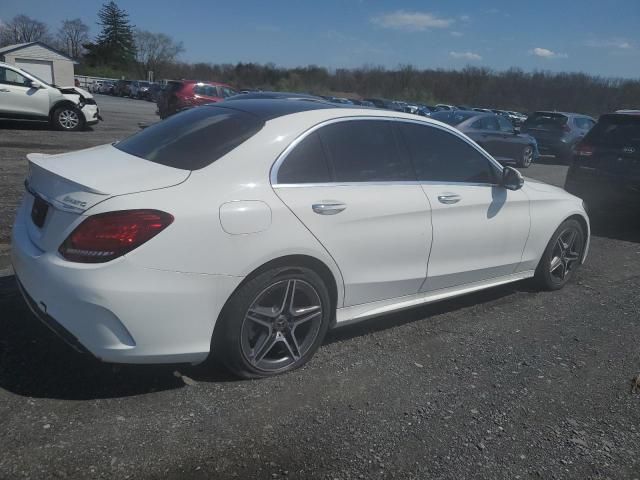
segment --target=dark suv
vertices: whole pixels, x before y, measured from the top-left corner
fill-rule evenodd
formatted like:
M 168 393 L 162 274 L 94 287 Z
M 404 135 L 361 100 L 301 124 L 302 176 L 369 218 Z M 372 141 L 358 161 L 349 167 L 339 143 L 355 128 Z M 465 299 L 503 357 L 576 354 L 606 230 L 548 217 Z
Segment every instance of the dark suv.
M 637 209 L 640 205 L 640 112 L 631 113 L 616 113 L 603 115 L 594 127 L 576 147 L 573 159 L 566 178 L 565 190 L 583 199 L 591 211 L 605 207 L 617 207 Z
M 585 115 L 573 113 L 539 111 L 531 114 L 523 123 L 520 132 L 528 134 L 536 139 L 539 151 L 543 155 L 550 154 L 566 163 L 570 160 L 575 145 L 583 138 L 596 122 L 593 118 Z

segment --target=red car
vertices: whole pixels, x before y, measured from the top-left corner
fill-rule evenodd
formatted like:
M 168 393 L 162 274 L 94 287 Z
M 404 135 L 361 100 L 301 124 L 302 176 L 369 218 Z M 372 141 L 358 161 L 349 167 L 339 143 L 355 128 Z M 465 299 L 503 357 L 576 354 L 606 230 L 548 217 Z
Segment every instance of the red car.
M 182 80 L 178 81 L 169 81 L 162 90 L 157 100 L 158 112 L 162 120 L 163 119 L 180 111 L 204 104 L 218 102 L 237 94 L 233 88 L 226 84 L 214 82 L 203 82 L 191 80 Z

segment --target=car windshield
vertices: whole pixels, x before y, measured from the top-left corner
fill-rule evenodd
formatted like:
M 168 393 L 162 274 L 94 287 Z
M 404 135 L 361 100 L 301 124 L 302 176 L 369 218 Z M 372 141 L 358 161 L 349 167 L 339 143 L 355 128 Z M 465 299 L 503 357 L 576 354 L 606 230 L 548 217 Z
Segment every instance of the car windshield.
M 458 125 L 470 118 L 477 115 L 477 112 L 473 111 L 458 111 L 460 110 L 452 111 L 448 110 L 446 111 L 442 111 L 436 112 L 431 115 L 431 118 L 448 124 L 454 126 Z
M 613 148 L 618 148 L 631 147 L 636 149 L 640 149 L 640 116 L 632 115 L 612 115 L 610 116 L 603 116 L 588 134 L 585 139 L 585 143 L 598 147 Z
M 254 115 L 228 108 L 205 106 L 186 111 L 149 127 L 116 144 L 117 149 L 152 162 L 184 170 L 196 170 L 206 167 L 231 151 L 258 132 L 265 123 Z

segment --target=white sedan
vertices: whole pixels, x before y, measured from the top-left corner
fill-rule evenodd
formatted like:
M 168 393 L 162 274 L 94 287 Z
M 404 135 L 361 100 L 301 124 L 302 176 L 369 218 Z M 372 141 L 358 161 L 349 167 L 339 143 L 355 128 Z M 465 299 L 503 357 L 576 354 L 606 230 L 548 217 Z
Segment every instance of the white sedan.
M 111 363 L 199 363 L 213 354 L 237 374 L 246 377 L 265 377 L 294 369 L 308 361 L 321 344 L 328 328 L 532 277 L 542 289 L 561 289 L 586 257 L 589 239 L 589 222 L 581 200 L 560 189 L 523 178 L 514 168 L 504 167 L 459 131 L 436 121 L 397 112 L 347 107 L 306 99 L 244 99 L 191 109 L 117 143 L 60 155 L 30 154 L 26 192 L 13 228 L 12 262 L 25 299 L 37 316 L 73 346 Z

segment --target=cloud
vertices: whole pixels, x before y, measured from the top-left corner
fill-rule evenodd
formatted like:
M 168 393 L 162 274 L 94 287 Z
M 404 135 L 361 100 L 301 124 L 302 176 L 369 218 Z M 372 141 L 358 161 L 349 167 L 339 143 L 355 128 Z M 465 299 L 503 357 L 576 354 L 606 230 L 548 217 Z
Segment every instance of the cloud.
M 609 39 L 602 40 L 594 39 L 589 40 L 584 44 L 588 47 L 597 48 L 612 48 L 624 50 L 632 49 L 633 45 L 627 41 L 619 38 Z
M 465 52 L 460 52 L 452 51 L 448 54 L 453 58 L 458 59 L 462 59 L 470 61 L 478 61 L 482 60 L 482 56 L 476 53 L 474 53 L 469 51 Z
M 450 34 L 451 36 L 458 37 L 462 37 L 463 35 L 463 33 L 458 31 L 451 31 Z
M 448 28 L 454 23 L 454 19 L 440 18 L 430 13 L 422 12 L 414 12 L 399 10 L 394 12 L 371 18 L 371 22 L 384 28 L 411 31 L 422 31 L 434 28 Z
M 462 15 L 458 18 L 462 21 L 465 22 L 469 22 L 471 19 L 472 18 L 468 15 Z
M 544 48 L 536 47 L 529 51 L 530 54 L 541 58 L 552 59 L 562 58 L 566 58 L 569 56 L 564 53 L 560 53 Z

